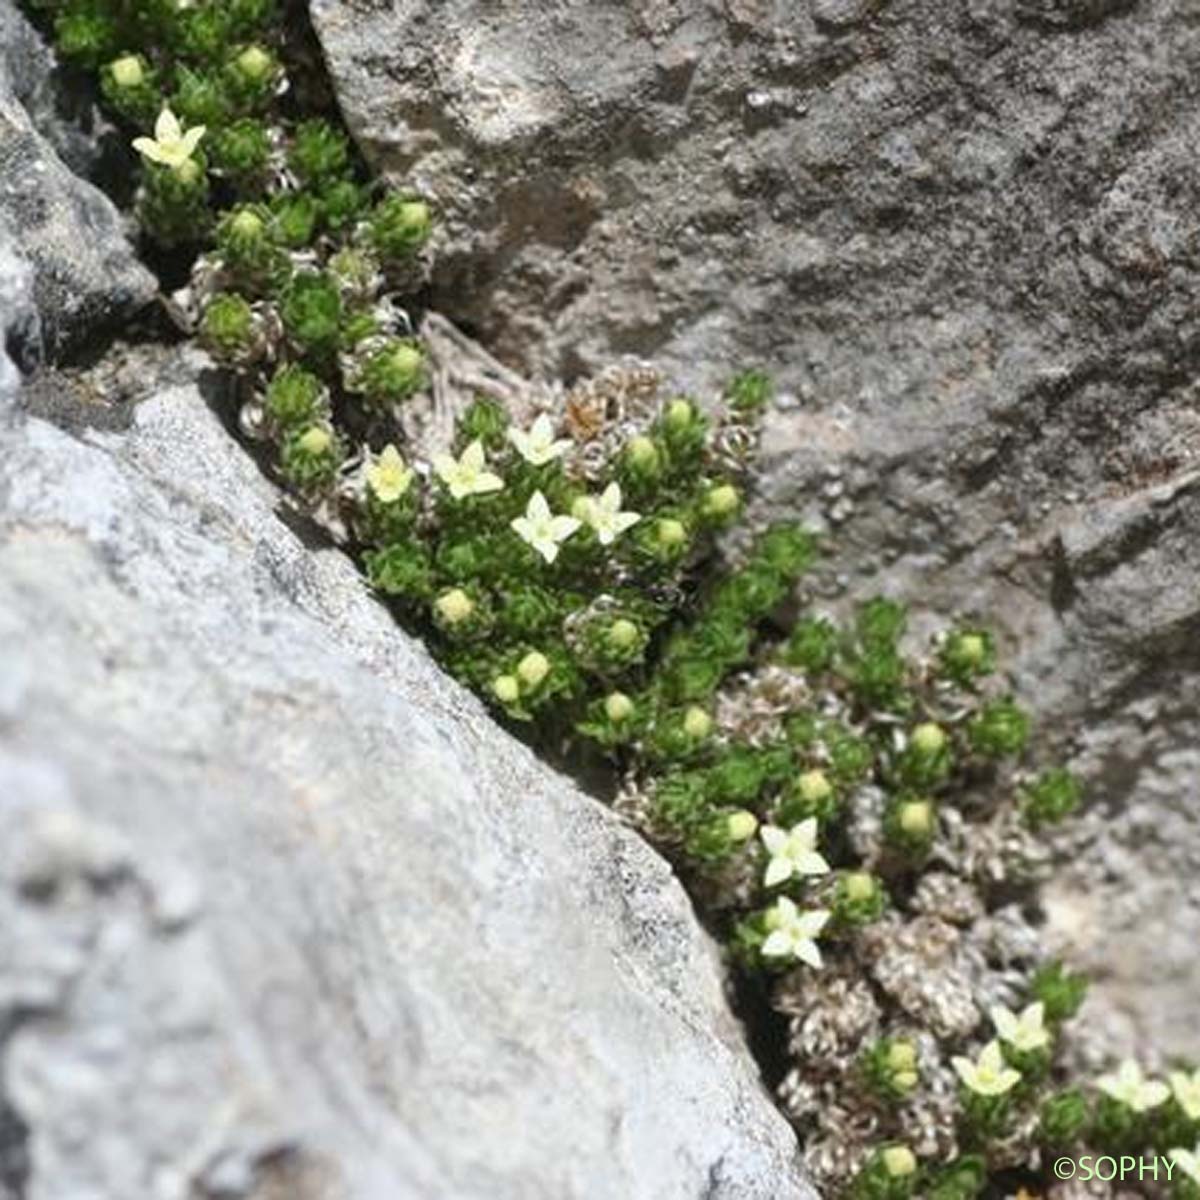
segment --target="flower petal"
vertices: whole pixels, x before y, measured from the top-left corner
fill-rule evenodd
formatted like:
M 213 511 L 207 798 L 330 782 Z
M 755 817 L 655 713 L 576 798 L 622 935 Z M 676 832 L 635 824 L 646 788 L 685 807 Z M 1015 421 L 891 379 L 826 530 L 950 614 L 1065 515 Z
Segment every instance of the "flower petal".
M 831 916 L 830 912 L 826 910 L 810 910 L 799 916 L 798 927 L 805 937 L 814 938 L 821 933 Z
M 810 876 L 815 876 L 829 873 L 830 869 L 829 865 L 822 855 L 814 851 L 802 851 L 798 854 L 794 855 L 793 860 L 797 873 Z
M 165 161 L 162 151 L 157 142 L 150 138 L 144 137 L 139 137 L 132 140 L 132 145 L 135 150 L 149 160 L 161 164 Z
M 767 825 L 760 828 L 760 838 L 771 856 L 777 856 L 787 844 L 788 838 L 786 833 L 778 827 Z
M 764 875 L 764 886 L 773 887 L 789 879 L 793 873 L 793 865 L 790 860 L 783 857 L 774 857 L 769 862 Z
M 773 957 L 780 957 L 790 954 L 792 950 L 791 940 L 783 930 L 774 930 L 764 942 L 761 951 L 764 956 Z
M 505 486 L 504 480 L 499 476 L 490 472 L 481 472 L 475 479 L 471 489 L 475 494 L 484 494 L 502 490 Z
M 202 125 L 191 128 L 183 135 L 181 149 L 185 157 L 189 157 L 193 154 L 199 143 L 205 134 L 206 130 L 205 126 Z
M 790 829 L 790 838 L 794 845 L 798 845 L 810 850 L 815 847 L 817 839 L 817 819 L 813 817 L 808 817 Z
M 977 1077 L 976 1065 L 967 1057 L 956 1056 L 951 1059 L 951 1065 L 965 1085 L 973 1090 Z
M 1003 1005 L 997 1005 L 989 1010 L 989 1015 L 998 1034 L 1006 1041 L 1011 1043 L 1016 1031 L 1018 1023 L 1017 1019 L 1013 1013 Z
M 823 959 L 819 949 L 814 941 L 806 939 L 801 939 L 794 945 L 794 954 L 798 959 L 815 968 L 820 969 L 823 965 Z
M 180 123 L 170 107 L 164 107 L 157 118 L 154 130 L 155 138 L 159 143 L 179 140 L 182 133 Z
M 580 527 L 581 523 L 578 519 L 570 516 L 559 515 L 551 518 L 551 532 L 556 541 L 562 542 L 569 538 Z

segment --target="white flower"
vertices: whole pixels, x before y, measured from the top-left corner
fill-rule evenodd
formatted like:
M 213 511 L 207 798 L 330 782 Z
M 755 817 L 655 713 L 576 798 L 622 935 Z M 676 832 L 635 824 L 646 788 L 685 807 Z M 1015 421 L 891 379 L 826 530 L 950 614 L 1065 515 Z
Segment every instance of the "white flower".
M 389 504 L 401 498 L 409 488 L 413 478 L 413 471 L 407 467 L 394 444 L 388 444 L 366 470 L 366 481 L 375 497 L 382 503 Z
M 578 514 L 594 531 L 600 544 L 607 546 L 641 519 L 641 515 L 631 511 L 621 511 L 622 495 L 620 487 L 615 481 L 609 485 L 599 497 L 583 497 L 577 507 Z
M 1174 1098 L 1190 1121 L 1200 1121 L 1200 1070 L 1196 1070 L 1190 1076 L 1183 1072 L 1172 1072 L 1168 1078 Z
M 1044 1027 L 1044 1004 L 1040 1001 L 1028 1005 L 1018 1016 L 1001 1004 L 990 1009 L 990 1016 L 1001 1040 L 1020 1052 L 1036 1051 L 1050 1045 L 1050 1032 Z
M 980 1096 L 998 1096 L 1007 1093 L 1021 1078 L 1020 1072 L 1005 1065 L 999 1040 L 993 1040 L 984 1047 L 976 1061 L 960 1056 L 951 1059 L 952 1065 L 967 1088 Z
M 145 137 L 135 138 L 132 143 L 134 149 L 152 162 L 178 169 L 190 160 L 206 130 L 206 126 L 196 126 L 184 132 L 179 121 L 169 107 L 164 107 L 156 121 L 153 139 Z
M 774 958 L 793 957 L 818 969 L 824 964 L 815 940 L 831 916 L 827 910 L 812 910 L 800 912 L 794 902 L 786 897 L 781 897 L 767 913 L 767 926 L 770 931 L 762 947 L 763 956 Z
M 536 419 L 528 433 L 511 427 L 508 432 L 509 439 L 525 461 L 535 466 L 540 466 L 560 458 L 573 443 L 568 439 L 555 440 L 553 426 L 548 415 L 542 414 Z
M 452 497 L 457 500 L 473 495 L 490 493 L 504 488 L 504 481 L 498 476 L 486 470 L 483 444 L 481 439 L 475 439 L 463 452 L 457 461 L 451 454 L 440 454 L 434 457 L 433 464 L 436 473 L 449 490 Z
M 1200 1185 L 1200 1142 L 1193 1152 L 1183 1148 L 1176 1148 L 1169 1151 L 1167 1156 L 1173 1163 L 1174 1167 L 1178 1168 L 1194 1182 Z
M 519 537 L 540 554 L 547 563 L 553 563 L 558 556 L 560 544 L 569 538 L 579 527 L 581 522 L 574 517 L 552 514 L 545 496 L 537 490 L 528 502 L 525 516 L 513 519 L 510 524 Z
M 770 856 L 764 879 L 765 886 L 772 887 L 794 877 L 827 874 L 830 869 L 825 859 L 816 851 L 817 829 L 817 818 L 809 818 L 802 821 L 787 832 L 775 826 L 765 826 L 759 834 Z
M 1162 1104 L 1169 1096 L 1170 1090 L 1166 1084 L 1160 1081 L 1145 1079 L 1139 1066 L 1133 1059 L 1126 1059 L 1120 1066 L 1117 1072 L 1106 1075 L 1097 1080 L 1097 1086 L 1111 1098 L 1127 1106 L 1135 1112 L 1143 1113 Z

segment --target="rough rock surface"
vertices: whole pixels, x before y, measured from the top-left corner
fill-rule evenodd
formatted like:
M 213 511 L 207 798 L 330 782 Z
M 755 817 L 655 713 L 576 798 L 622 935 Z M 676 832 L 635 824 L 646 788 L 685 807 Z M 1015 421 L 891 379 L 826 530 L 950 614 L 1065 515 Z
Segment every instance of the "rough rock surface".
M 23 414 L 0 422 L 0 1197 L 31 1200 L 181 1200 L 202 1195 L 270 1200 L 539 1200 L 799 1199 L 813 1195 L 797 1174 L 793 1136 L 766 1096 L 724 1003 L 717 959 L 670 870 L 635 836 L 507 736 L 398 629 L 337 551 L 308 548 L 277 515 L 278 495 L 189 384 L 139 405 L 127 432 L 99 431 L 82 403 L 69 430 Z
M 137 261 L 115 208 L 99 190 L 71 173 L 56 149 L 39 130 L 31 113 L 54 135 L 57 146 L 75 160 L 85 159 L 84 138 L 67 136 L 65 124 L 53 118 L 53 94 L 49 81 L 54 60 L 10 0 L 0 0 L 0 244 L 33 268 L 33 293 L 40 321 L 24 324 L 11 349 L 27 366 L 80 345 L 151 301 L 157 287 L 153 275 Z
M 767 364 L 784 383 L 783 407 L 772 418 L 764 508 L 806 512 L 838 536 L 818 591 L 831 606 L 884 587 L 938 614 L 973 608 L 1007 630 L 1022 693 L 1087 778 L 1094 807 L 1050 903 L 1053 934 L 1103 978 L 1092 1016 L 1112 1042 L 1200 1054 L 1194 997 L 1200 993 L 1200 757 L 1200 422 L 1195 381 L 1200 358 L 1200 182 L 1193 158 L 1199 134 L 1200 20 L 1191 0 L 742 0 L 487 4 L 480 0 L 400 0 L 390 5 L 314 0 L 313 14 L 346 116 L 373 163 L 432 192 L 446 211 L 448 230 L 438 282 L 441 308 L 479 327 L 491 348 L 533 371 L 569 374 L 631 352 L 673 369 L 686 386 L 749 361 Z

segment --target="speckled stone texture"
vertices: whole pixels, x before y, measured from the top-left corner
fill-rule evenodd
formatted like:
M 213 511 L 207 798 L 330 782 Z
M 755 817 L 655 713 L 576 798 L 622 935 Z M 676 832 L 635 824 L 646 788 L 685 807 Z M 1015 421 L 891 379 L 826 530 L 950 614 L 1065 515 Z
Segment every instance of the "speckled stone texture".
M 1049 898 L 1050 936 L 1101 979 L 1087 1019 L 1110 1047 L 1200 1054 L 1195 998 L 1200 992 L 1200 639 L 1200 418 L 1195 380 L 1200 363 L 1200 14 L 1191 0 L 594 0 L 581 3 L 313 0 L 312 12 L 347 120 L 372 163 L 431 192 L 447 218 L 436 290 L 442 310 L 473 323 L 491 348 L 528 371 L 571 376 L 627 353 L 651 359 L 691 386 L 751 362 L 775 371 L 783 391 L 765 438 L 768 460 L 756 513 L 802 513 L 837 535 L 814 592 L 831 609 L 881 589 L 912 601 L 937 623 L 962 608 L 997 622 L 1023 698 L 1041 715 L 1046 749 L 1063 751 L 1086 777 L 1094 810 L 1066 846 L 1064 883 Z
M 94 349 L 98 338 L 151 301 L 157 288 L 153 275 L 138 261 L 116 209 L 97 188 L 73 174 L 61 155 L 79 169 L 95 158 L 95 144 L 55 110 L 60 95 L 52 85 L 53 57 L 10 0 L 0 0 L 0 252 L 29 264 L 37 319 L 16 325 L 10 313 L 0 312 L 0 323 L 9 328 L 10 352 L 28 368 L 47 358 Z
M 718 959 L 666 864 L 604 810 L 514 742 L 392 622 L 339 551 L 307 547 L 278 516 L 279 497 L 191 384 L 176 384 L 138 405 L 126 432 L 97 429 L 90 406 L 59 397 L 64 428 L 6 407 L 0 418 L 0 1198 L 31 1200 L 549 1200 L 810 1200 L 790 1130 L 764 1091 L 724 999 Z M 194 372 L 178 360 L 167 372 L 178 382 Z

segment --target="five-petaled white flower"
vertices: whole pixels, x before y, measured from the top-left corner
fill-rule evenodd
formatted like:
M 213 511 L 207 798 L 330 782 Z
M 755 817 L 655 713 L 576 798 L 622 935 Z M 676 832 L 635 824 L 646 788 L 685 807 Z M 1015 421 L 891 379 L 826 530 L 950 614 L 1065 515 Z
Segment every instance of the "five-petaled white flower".
M 558 556 L 560 545 L 578 529 L 581 522 L 574 517 L 552 514 L 545 496 L 537 490 L 530 499 L 524 516 L 513 519 L 510 524 L 519 537 L 540 554 L 547 563 L 553 563 Z
M 610 484 L 599 497 L 582 497 L 577 509 L 578 514 L 593 529 L 600 544 L 607 546 L 641 519 L 641 514 L 631 511 L 621 511 L 622 495 L 620 485 L 614 482 Z
M 1050 1045 L 1050 1033 L 1044 1026 L 1044 1004 L 1040 1000 L 1027 1006 L 1018 1016 L 1003 1005 L 993 1007 L 989 1014 L 1001 1040 L 1020 1052 L 1036 1051 Z
M 484 447 L 481 439 L 477 439 L 466 447 L 459 459 L 445 453 L 436 455 L 433 460 L 434 469 L 456 501 L 472 495 L 486 494 L 503 489 L 504 481 L 497 475 L 486 470 Z
M 572 445 L 570 439 L 555 439 L 553 425 L 548 415 L 542 413 L 536 419 L 528 432 L 512 428 L 508 432 L 508 438 L 525 461 L 535 466 L 541 466 L 562 456 Z
M 405 463 L 395 445 L 389 443 L 366 470 L 366 481 L 372 493 L 381 503 L 389 504 L 401 498 L 407 491 L 412 481 L 414 473 Z
M 1140 1067 L 1133 1059 L 1126 1059 L 1120 1066 L 1117 1072 L 1106 1075 L 1097 1080 L 1097 1086 L 1111 1098 L 1127 1106 L 1135 1112 L 1144 1113 L 1162 1104 L 1170 1094 L 1170 1090 L 1165 1083 L 1155 1080 L 1148 1080 L 1144 1077 Z
M 815 940 L 831 917 L 828 910 L 810 910 L 801 912 L 789 897 L 780 897 L 766 915 L 766 927 L 770 931 L 762 947 L 762 955 L 772 958 L 792 957 L 818 969 L 824 964 Z
M 1189 1074 L 1182 1072 L 1171 1072 L 1168 1077 L 1172 1093 L 1176 1101 L 1190 1121 L 1200 1121 L 1200 1069 Z
M 178 119 L 169 107 L 164 107 L 156 121 L 153 138 L 139 137 L 132 141 L 133 148 L 150 161 L 177 169 L 190 160 L 206 130 L 204 125 L 192 127 L 185 132 Z
M 830 867 L 821 854 L 816 851 L 817 831 L 817 818 L 807 818 L 788 831 L 772 826 L 764 826 L 759 834 L 770 857 L 764 877 L 765 886 L 772 887 L 794 877 L 828 874 Z
M 1176 1148 L 1169 1151 L 1167 1156 L 1173 1163 L 1175 1167 L 1197 1184 L 1200 1184 L 1200 1142 L 1195 1149 L 1190 1151 L 1183 1148 Z
M 1010 1091 L 1022 1077 L 1020 1072 L 1006 1065 L 1002 1054 L 1000 1042 L 995 1039 L 985 1046 L 976 1061 L 960 1056 L 952 1057 L 951 1064 L 969 1090 L 981 1096 L 1000 1096 Z

